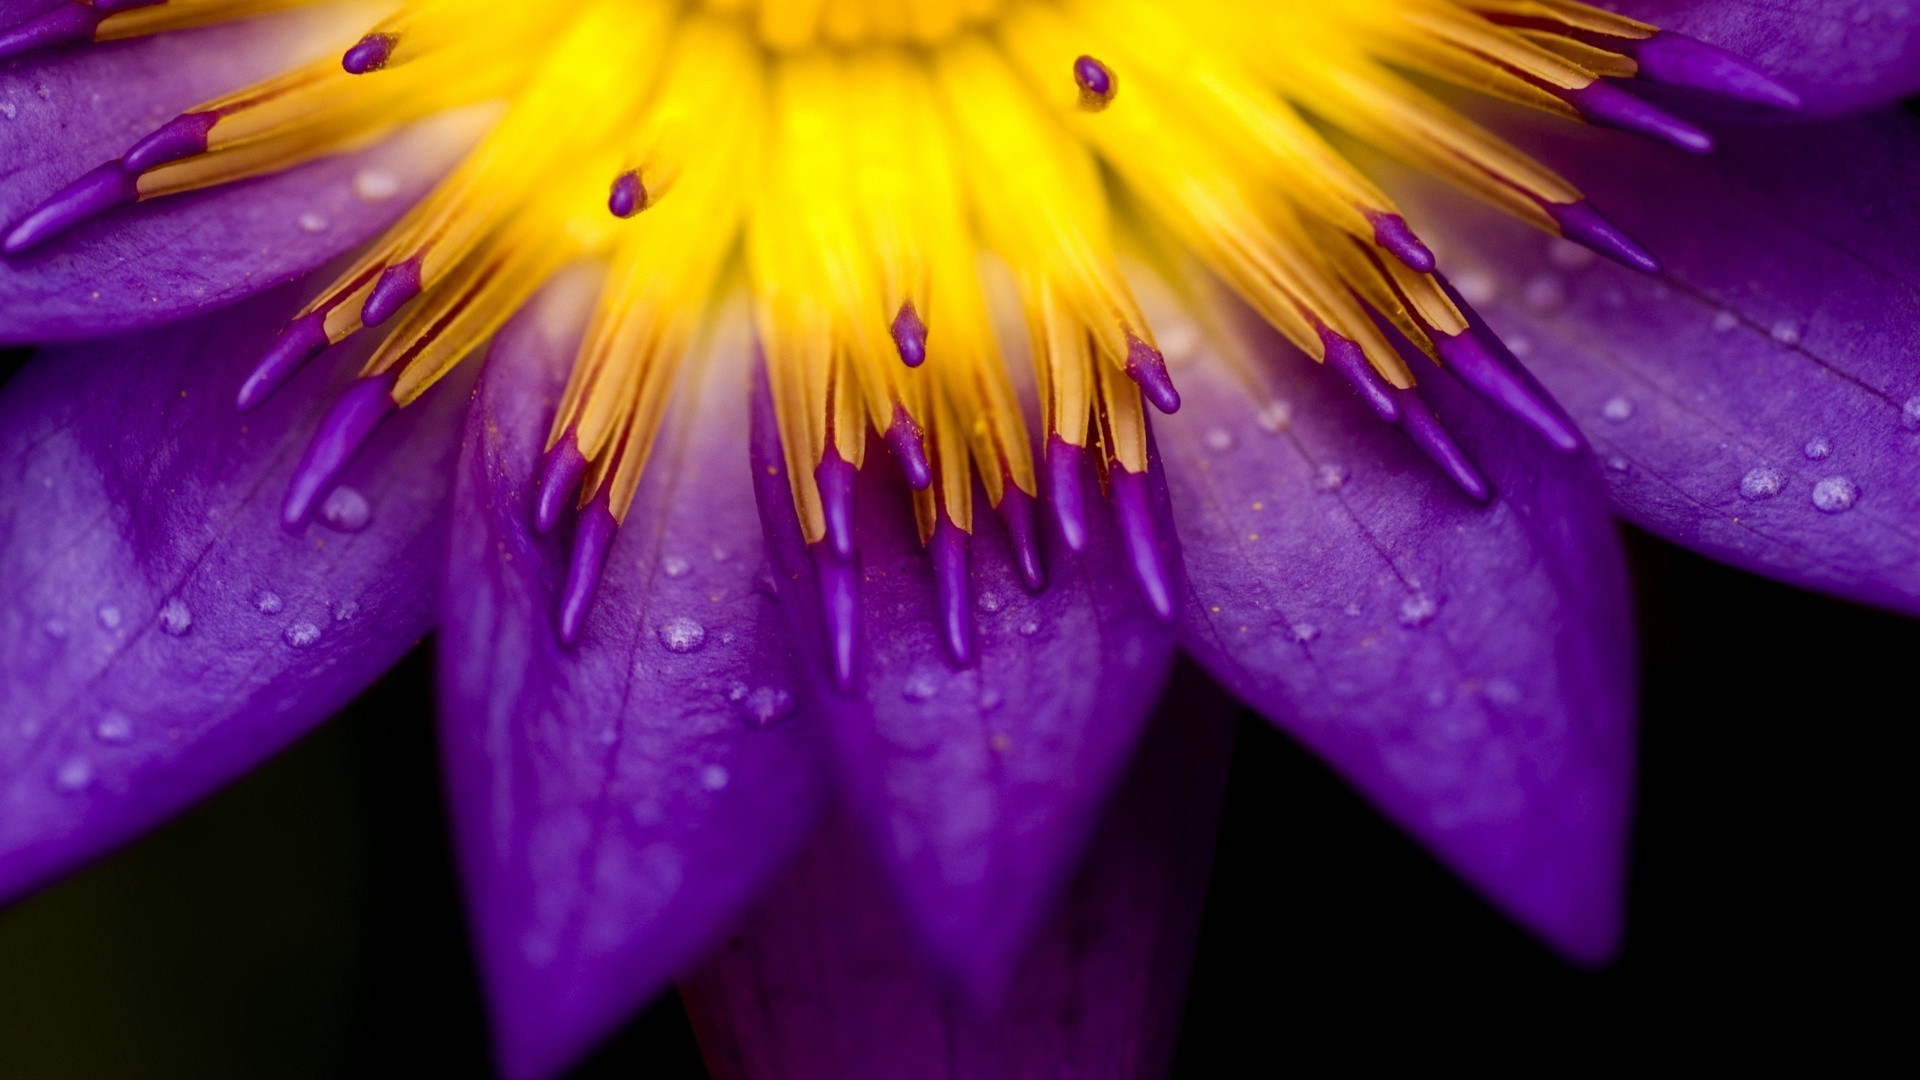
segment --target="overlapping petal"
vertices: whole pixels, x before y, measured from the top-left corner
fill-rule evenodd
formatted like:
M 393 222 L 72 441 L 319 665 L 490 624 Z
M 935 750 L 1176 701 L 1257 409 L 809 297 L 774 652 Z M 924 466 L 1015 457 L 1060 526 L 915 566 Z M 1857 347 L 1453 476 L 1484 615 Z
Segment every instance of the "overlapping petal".
M 514 1077 L 551 1075 L 589 1048 L 705 949 L 810 835 L 828 789 L 817 721 L 797 714 L 784 625 L 766 587 L 745 442 L 749 348 L 739 333 L 725 335 L 688 382 L 612 553 L 591 614 L 574 649 L 559 645 L 554 620 L 569 544 L 531 530 L 534 470 L 592 292 L 577 272 L 564 277 L 500 335 L 473 406 L 455 496 L 455 525 L 440 640 L 443 728 L 447 771 L 475 931 L 491 997 L 503 1069 Z
M 824 650 L 814 650 L 806 666 L 813 698 L 824 712 L 847 802 L 877 850 L 912 924 L 935 960 L 981 1001 L 996 1001 L 1083 847 L 1106 795 L 1137 739 L 1171 659 L 1171 639 L 1140 596 L 1111 523 L 1098 521 L 1083 556 L 1070 555 L 1055 535 L 1047 535 L 1049 587 L 1037 596 L 1024 591 L 1002 528 L 989 512 L 978 515 L 971 550 L 978 662 L 956 671 L 943 645 L 931 567 L 915 531 L 911 504 L 885 453 L 873 453 L 860 481 L 857 502 L 860 559 L 860 667 L 852 694 L 830 687 Z M 822 627 L 812 570 L 793 516 L 777 440 L 763 397 L 755 425 L 755 477 L 781 595 L 800 640 L 818 642 Z
M 473 133 L 466 117 L 456 116 L 427 125 L 366 152 L 323 160 L 238 185 L 158 200 L 108 214 L 39 249 L 0 260 L 0 343 L 40 343 L 110 335 L 202 312 L 304 274 L 384 228 L 449 164 Z M 140 136 L 196 103 L 283 69 L 291 61 L 314 54 L 339 35 L 339 14 L 313 11 L 24 58 L 0 66 L 0 225 L 7 228 L 37 204 L 89 170 L 122 154 Z
M 1805 116 L 1820 116 L 1887 104 L 1920 90 L 1920 14 L 1908 0 L 1797 0 L 1789 4 L 1765 0 L 1621 0 L 1619 11 L 1670 30 L 1703 39 L 1748 59 L 1802 95 Z
M 710 1067 L 723 1080 L 893 1080 L 900 1077 L 941 1076 L 956 1080 L 1051 1080 L 1063 1076 L 1108 1079 L 1163 1076 L 1169 1066 L 1203 898 L 1231 744 L 1231 706 L 1199 676 L 1176 678 L 1177 694 L 1161 709 L 1092 844 L 1086 862 L 1017 977 L 1004 1012 L 984 1017 L 947 991 L 917 957 L 872 857 L 848 825 L 827 833 L 790 876 L 764 898 L 738 936 L 682 988 Z
M 1622 559 L 1600 487 L 1585 456 L 1561 454 L 1437 373 L 1425 374 L 1424 390 L 1498 493 L 1490 506 L 1464 498 L 1399 432 L 1382 425 L 1329 375 L 1262 332 L 1250 348 L 1269 382 L 1254 392 L 1215 352 L 1203 349 L 1176 370 L 1187 405 L 1158 425 L 1191 585 L 1184 644 L 1233 690 L 1320 754 L 1395 820 L 1517 918 L 1574 956 L 1593 961 L 1610 954 L 1620 930 L 1621 876 L 1631 783 L 1633 668 Z
M 263 760 L 346 702 L 427 632 L 443 549 L 442 516 L 463 389 L 449 385 L 389 425 L 350 471 L 323 523 L 291 535 L 280 524 L 280 497 L 329 393 L 352 374 L 353 356 L 328 356 L 253 415 L 236 415 L 232 396 L 247 368 L 297 303 L 296 286 L 169 329 L 109 342 L 47 351 L 21 371 L 0 397 L 0 664 L 0 896 L 14 895 L 118 844 Z
M 1490 294 L 1487 315 L 1581 423 L 1610 467 L 1606 473 L 1615 501 L 1634 522 L 1710 556 L 1809 588 L 1920 613 L 1920 367 L 1914 363 L 1913 338 L 1920 316 L 1920 225 L 1910 190 L 1920 167 L 1920 123 L 1903 111 L 1803 127 L 1721 131 L 1719 153 L 1703 160 L 1624 139 L 1558 129 L 1535 132 L 1535 143 L 1666 261 L 1667 275 L 1651 279 L 1587 262 L 1525 229 L 1445 200 L 1424 207 L 1448 259 Z

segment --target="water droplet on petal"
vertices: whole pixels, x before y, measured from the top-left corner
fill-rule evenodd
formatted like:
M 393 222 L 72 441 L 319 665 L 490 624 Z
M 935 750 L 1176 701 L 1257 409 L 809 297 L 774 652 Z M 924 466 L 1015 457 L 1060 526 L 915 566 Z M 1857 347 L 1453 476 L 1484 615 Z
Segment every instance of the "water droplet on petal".
M 1742 496 L 1750 500 L 1761 500 L 1773 498 L 1784 488 L 1786 481 L 1785 474 L 1779 469 L 1769 466 L 1761 466 L 1748 471 L 1739 483 Z
M 161 630 L 170 636 L 178 637 L 188 633 L 192 625 L 192 613 L 185 603 L 177 597 L 170 597 L 162 604 L 158 613 L 158 620 Z
M 1859 496 L 1858 488 L 1848 477 L 1836 476 L 1821 480 L 1815 484 L 1812 494 L 1812 500 L 1815 507 L 1824 513 L 1837 514 L 1851 509 Z
M 933 675 L 924 671 L 917 671 L 908 677 L 902 686 L 902 696 L 911 701 L 925 701 L 931 699 L 937 691 L 937 684 Z
M 298 226 L 304 233 L 315 234 L 325 231 L 328 225 L 327 219 L 319 213 L 309 211 L 301 214 L 296 221 Z
M 1309 622 L 1294 623 L 1290 629 L 1295 641 L 1302 643 L 1309 643 L 1317 640 L 1321 633 L 1320 627 Z
M 1805 457 L 1809 460 L 1816 461 L 1825 460 L 1832 452 L 1832 443 L 1826 436 L 1816 435 L 1808 440 L 1803 449 Z
M 1005 605 L 1003 598 L 996 592 L 988 591 L 981 594 L 976 601 L 976 606 L 983 612 L 991 614 L 1001 611 Z
M 366 528 L 371 519 L 371 508 L 367 499 L 354 488 L 343 485 L 335 488 L 324 500 L 318 516 L 322 524 L 336 531 L 348 533 L 358 532 Z
M 1564 282 L 1558 276 L 1542 274 L 1529 280 L 1523 291 L 1523 302 L 1531 309 L 1538 312 L 1553 312 L 1564 306 L 1567 298 Z
M 1290 402 L 1275 399 L 1267 402 L 1261 406 L 1257 414 L 1257 421 L 1264 430 L 1275 435 L 1289 430 L 1292 424 L 1293 410 Z
M 1477 270 L 1467 270 L 1456 274 L 1452 278 L 1452 283 L 1462 297 L 1473 307 L 1484 307 L 1491 304 L 1497 298 L 1497 284 L 1488 274 Z
M 130 742 L 133 736 L 134 728 L 132 720 L 125 715 L 115 712 L 106 712 L 96 719 L 92 726 L 92 735 L 100 742 L 111 745 L 120 745 Z
M 320 638 L 320 629 L 310 622 L 297 622 L 286 627 L 282 635 L 284 641 L 290 646 L 297 648 L 305 648 L 315 643 Z
M 1782 320 L 1773 324 L 1769 331 L 1769 337 L 1775 342 L 1780 345 L 1789 347 L 1797 345 L 1801 339 L 1801 330 L 1798 324 L 1790 320 Z
M 1235 439 L 1232 433 L 1224 428 L 1213 428 L 1206 433 L 1205 442 L 1209 449 L 1217 453 L 1223 453 L 1233 449 Z
M 117 629 L 121 625 L 122 617 L 120 609 L 116 606 L 109 604 L 103 604 L 98 607 L 96 614 L 100 626 L 109 630 Z
M 1571 272 L 1583 270 L 1593 265 L 1596 260 L 1595 253 L 1583 246 L 1561 238 L 1556 238 L 1550 241 L 1548 248 L 1549 262 L 1558 269 Z
M 770 686 L 759 687 L 744 695 L 742 706 L 749 724 L 757 728 L 771 727 L 793 713 L 796 704 L 793 697 L 786 689 Z
M 254 595 L 253 604 L 257 611 L 264 615 L 271 615 L 278 614 L 283 608 L 282 598 L 276 593 L 266 590 L 262 590 Z
M 714 764 L 704 767 L 701 774 L 701 783 L 706 790 L 717 792 L 727 787 L 730 781 L 730 774 L 724 766 Z
M 1320 466 L 1316 474 L 1315 487 L 1322 492 L 1333 492 L 1344 486 L 1350 476 L 1350 470 L 1345 465 L 1330 464 Z
M 42 622 L 42 631 L 49 638 L 56 641 L 62 641 L 68 636 L 69 630 L 68 623 L 64 619 L 57 616 L 49 616 Z
M 1622 455 L 1614 454 L 1607 457 L 1605 461 L 1605 467 L 1610 471 L 1621 474 L 1631 472 L 1631 463 Z
M 679 654 L 687 654 L 698 650 L 705 644 L 706 631 L 700 623 L 688 617 L 677 617 L 660 626 L 657 633 L 658 639 L 667 650 Z
M 1432 621 L 1438 612 L 1438 603 L 1426 594 L 1415 594 L 1404 599 L 1399 606 L 1398 619 L 1401 625 L 1410 628 L 1421 627 Z
M 360 612 L 360 606 L 357 602 L 350 600 L 345 600 L 331 606 L 334 620 L 338 622 L 345 622 L 357 617 Z
M 1715 315 L 1712 321 L 1712 329 L 1718 333 L 1726 333 L 1732 331 L 1738 326 L 1740 321 L 1738 317 L 1730 311 L 1722 310 Z
M 685 577 L 691 570 L 691 564 L 687 559 L 677 556 L 665 556 L 661 562 L 661 570 L 669 579 L 677 579 Z
M 1901 423 L 1904 428 L 1910 430 L 1920 430 L 1920 395 L 1916 395 L 1905 402 L 1902 407 Z
M 740 702 L 748 696 L 750 689 L 747 684 L 741 681 L 735 680 L 729 684 L 727 692 L 728 701 Z
M 1624 422 L 1633 416 L 1635 408 L 1632 402 L 1628 398 L 1616 396 L 1605 402 L 1602 407 L 1601 414 L 1606 420 L 1616 423 Z
M 68 793 L 79 793 L 87 789 L 93 781 L 93 768 L 86 760 L 77 758 L 69 760 L 60 766 L 55 775 L 54 781 L 56 786 L 60 791 Z
M 358 170 L 353 179 L 353 188 L 356 196 L 364 202 L 381 202 L 392 198 L 399 194 L 401 187 L 400 179 L 392 173 L 382 169 L 369 167 Z
M 1030 619 L 1022 623 L 1017 629 L 1021 635 L 1030 637 L 1038 633 L 1040 626 L 1038 622 Z

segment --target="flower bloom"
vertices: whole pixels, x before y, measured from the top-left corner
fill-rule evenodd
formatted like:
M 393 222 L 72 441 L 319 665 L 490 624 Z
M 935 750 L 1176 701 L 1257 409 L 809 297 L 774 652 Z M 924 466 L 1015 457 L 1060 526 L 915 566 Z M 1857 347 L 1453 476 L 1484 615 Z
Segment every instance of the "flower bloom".
M 357 6 L 289 0 L 1 0 L 0 340 L 53 344 L 0 397 L 0 893 L 27 889 L 124 840 L 286 744 L 438 626 L 446 778 L 504 1069 L 519 1076 L 560 1070 L 747 916 L 739 941 L 686 984 L 717 1068 L 747 1075 L 910 1075 L 957 1047 L 973 1074 L 1154 1072 L 1175 1016 L 1228 741 L 1205 688 L 1146 731 L 1176 648 L 1312 748 L 1493 901 L 1574 959 L 1598 963 L 1615 949 L 1631 784 L 1633 672 L 1613 509 L 1698 549 L 1813 587 L 1915 610 L 1920 379 L 1899 356 L 1913 306 L 1903 192 L 1919 142 L 1903 114 L 1780 127 L 1885 102 L 1920 84 L 1920 31 L 1902 5 L 1637 4 L 1629 18 L 1566 0 L 1383 0 L 1330 4 L 598 0 L 566 5 L 417 0 L 369 25 Z M 1712 132 L 1689 112 L 1739 114 Z

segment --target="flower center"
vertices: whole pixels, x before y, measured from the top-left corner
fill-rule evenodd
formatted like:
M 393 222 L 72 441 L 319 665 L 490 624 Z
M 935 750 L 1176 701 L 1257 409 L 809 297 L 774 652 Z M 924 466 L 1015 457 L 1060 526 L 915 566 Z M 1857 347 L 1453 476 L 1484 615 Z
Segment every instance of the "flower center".
M 575 550 L 559 621 L 571 641 L 700 331 L 737 277 L 749 291 L 803 534 L 818 550 L 823 589 L 850 591 L 855 568 L 851 480 L 875 434 L 902 469 L 946 592 L 963 594 L 976 488 L 1003 514 L 1030 586 L 1042 588 L 1033 511 L 1045 472 L 1051 510 L 1069 547 L 1085 543 L 1088 464 L 1111 500 L 1147 597 L 1170 616 L 1172 588 L 1146 494 L 1149 407 L 1172 413 L 1181 401 L 1133 288 L 1144 279 L 1168 283 L 1197 322 L 1209 322 L 1207 282 L 1220 281 L 1309 357 L 1350 383 L 1384 421 L 1399 424 L 1468 495 L 1488 498 L 1487 486 L 1418 395 L 1407 356 L 1436 362 L 1567 450 L 1579 436 L 1439 275 L 1434 257 L 1385 193 L 1342 153 L 1340 139 L 1368 143 L 1524 220 L 1645 271 L 1659 263 L 1593 210 L 1567 181 L 1477 125 L 1428 89 L 1436 82 L 1706 150 L 1708 136 L 1614 86 L 1636 75 L 1782 104 L 1792 95 L 1721 52 L 1570 0 L 1355 0 L 1351 2 L 880 0 L 602 0 L 565 4 L 411 0 L 324 59 L 188 111 L 35 209 L 4 240 L 15 253 L 115 205 L 223 183 L 360 146 L 400 125 L 462 104 L 505 101 L 497 122 L 467 159 L 294 319 L 238 393 L 241 408 L 256 406 L 315 354 L 369 327 L 393 325 L 315 439 L 285 501 L 288 524 L 304 522 L 381 419 L 423 395 L 565 263 L 596 256 L 609 267 L 550 435 L 536 515 L 543 532 L 576 511 Z M 296 0 L 74 0 L 0 36 L 0 58 L 50 43 L 131 36 L 291 6 Z M 1042 432 L 1030 436 L 994 314 L 1009 308 L 1024 325 Z M 972 655 L 966 603 L 946 614 L 955 659 Z

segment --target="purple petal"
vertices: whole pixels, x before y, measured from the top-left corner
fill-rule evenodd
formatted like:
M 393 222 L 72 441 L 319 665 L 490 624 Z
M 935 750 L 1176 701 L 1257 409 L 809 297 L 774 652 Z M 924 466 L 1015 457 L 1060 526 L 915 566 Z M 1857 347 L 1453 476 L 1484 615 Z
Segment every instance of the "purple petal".
M 1821 115 L 1882 105 L 1920 91 L 1920 12 L 1907 0 L 1798 0 L 1785 4 L 1767 0 L 1623 0 L 1617 7 L 1622 13 L 1710 43 L 1745 58 L 1802 96 L 1802 115 Z
M 471 414 L 455 498 L 456 524 L 440 638 L 445 749 L 454 816 L 503 1070 L 514 1077 L 551 1076 L 587 1050 L 706 949 L 768 877 L 798 852 L 824 804 L 827 784 L 817 722 L 797 715 L 782 617 L 756 582 L 764 563 L 744 441 L 750 350 L 741 339 L 720 347 L 680 398 L 614 548 L 580 639 L 572 650 L 559 645 L 554 624 L 570 546 L 565 527 L 543 537 L 533 531 L 534 482 L 546 432 L 592 292 L 577 273 L 560 281 L 501 334 Z
M 82 339 L 144 327 L 201 312 L 302 275 L 386 227 L 445 168 L 470 135 L 469 126 L 458 118 L 429 124 L 367 152 L 312 162 L 284 173 L 114 211 L 28 253 L 0 260 L 0 343 Z M 193 104 L 279 70 L 327 42 L 317 13 L 304 13 L 29 57 L 0 67 L 0 100 L 11 110 L 0 118 L 0 231 L 10 227 L 41 201 L 103 162 L 117 158 L 142 136 Z
M 1602 458 L 1616 503 L 1636 523 L 1703 553 L 1798 585 L 1920 613 L 1920 367 L 1914 363 L 1913 328 L 1920 320 L 1920 214 L 1913 213 L 1912 180 L 1920 171 L 1920 122 L 1897 112 L 1815 126 L 1724 131 L 1720 152 L 1702 161 L 1630 141 L 1561 130 L 1535 133 L 1538 146 L 1666 260 L 1666 278 L 1645 279 L 1577 259 L 1525 229 L 1450 202 L 1434 202 L 1428 215 L 1447 262 L 1495 297 L 1485 312 L 1583 426 Z
M 874 452 L 859 479 L 857 535 L 861 568 L 855 693 L 845 696 L 831 686 L 811 561 L 801 543 L 765 399 L 755 423 L 756 479 L 779 587 L 798 639 L 810 646 L 801 670 L 823 710 L 848 804 L 876 847 L 912 924 L 935 960 L 981 1002 L 997 999 L 1080 853 L 1111 785 L 1133 748 L 1172 654 L 1168 635 L 1142 599 L 1110 515 L 1096 512 L 1084 554 L 1071 555 L 1055 531 L 1046 536 L 1049 588 L 1038 596 L 1027 593 L 996 514 L 977 512 L 970 546 L 977 654 L 975 666 L 956 671 L 948 658 L 931 562 L 919 541 L 910 502 L 890 463 Z
M 277 751 L 353 696 L 427 632 L 442 547 L 442 510 L 454 454 L 460 386 L 439 390 L 387 427 L 348 473 L 329 526 L 289 535 L 279 524 L 279 501 L 313 424 L 359 360 L 346 355 L 306 373 L 263 411 L 241 418 L 232 411 L 233 388 L 300 298 L 294 286 L 225 312 L 133 338 L 46 352 L 18 374 L 0 397 L 0 664 L 0 896 L 15 895 L 130 838 Z
M 1599 961 L 1617 942 L 1632 752 L 1633 669 L 1621 552 L 1585 456 L 1563 454 L 1427 365 L 1420 388 L 1497 493 L 1489 506 L 1462 495 L 1399 433 L 1377 422 L 1339 380 L 1281 345 L 1263 330 L 1251 348 L 1273 380 L 1256 395 L 1208 353 L 1175 374 L 1191 405 L 1158 426 L 1192 591 L 1186 611 L 1186 647 L 1234 691 L 1321 755 L 1393 819 L 1515 917 L 1578 959 Z
M 826 834 L 796 871 L 761 902 L 739 937 L 682 988 L 711 1070 L 723 1080 L 881 1080 L 933 1076 L 956 1080 L 1036 1080 L 1164 1076 L 1170 1064 L 1211 856 L 1232 737 L 1230 704 L 1210 685 L 1181 694 L 1182 682 L 1205 683 L 1198 677 L 1177 680 L 1094 840 L 1085 863 L 1016 979 L 1006 1009 L 992 1018 L 973 1013 L 920 964 L 871 855 L 848 826 Z

